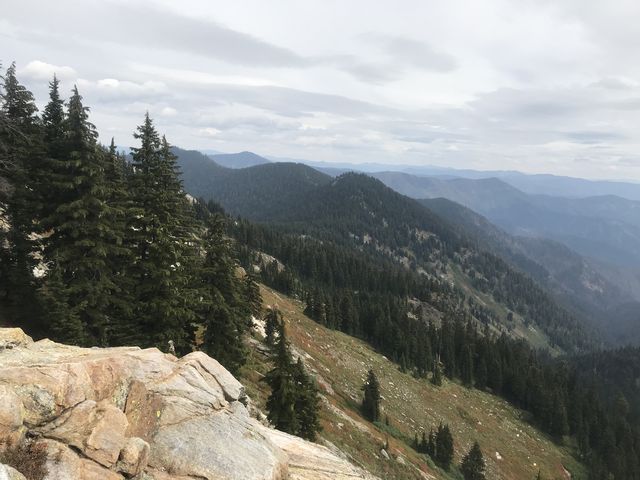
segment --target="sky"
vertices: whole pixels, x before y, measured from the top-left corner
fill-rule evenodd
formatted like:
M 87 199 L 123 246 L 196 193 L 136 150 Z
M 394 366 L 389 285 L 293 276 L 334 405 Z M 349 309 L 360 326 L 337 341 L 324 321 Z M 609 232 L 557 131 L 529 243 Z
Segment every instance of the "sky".
M 333 162 L 404 164 L 548 173 L 598 179 L 640 180 L 640 28 L 640 2 L 628 0 L 393 0 L 240 0 L 228 1 L 206 0 L 24 0 L 4 2 L 0 15 L 0 59 L 5 67 L 16 60 L 19 80 L 33 90 L 40 106 L 47 102 L 48 82 L 55 72 L 67 93 L 76 83 L 104 143 L 115 137 L 117 145 L 135 146 L 132 134 L 147 110 L 169 142 L 183 148 L 229 152 L 248 150 L 266 156 Z

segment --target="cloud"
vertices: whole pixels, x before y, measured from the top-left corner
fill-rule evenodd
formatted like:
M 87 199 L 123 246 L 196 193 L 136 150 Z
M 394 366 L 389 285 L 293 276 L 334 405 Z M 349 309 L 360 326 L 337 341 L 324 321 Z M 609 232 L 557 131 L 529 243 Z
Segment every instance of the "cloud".
M 422 70 L 436 72 L 450 72 L 456 69 L 457 64 L 455 58 L 448 54 L 436 51 L 428 43 L 410 38 L 401 36 L 376 34 L 370 33 L 362 36 L 363 40 L 370 41 L 380 46 L 383 51 L 392 59 L 396 65 L 400 65 L 406 67 L 413 67 Z
M 457 63 L 453 56 L 435 50 L 425 42 L 401 36 L 367 33 L 358 36 L 358 39 L 373 50 L 367 55 L 344 54 L 315 59 L 320 63 L 325 62 L 334 64 L 363 82 L 377 84 L 383 84 L 402 78 L 408 70 L 435 73 L 447 73 L 457 69 Z
M 59 80 L 65 81 L 77 78 L 77 72 L 72 67 L 55 65 L 34 59 L 18 71 L 19 75 L 27 79 L 43 81 L 50 81 L 55 74 Z

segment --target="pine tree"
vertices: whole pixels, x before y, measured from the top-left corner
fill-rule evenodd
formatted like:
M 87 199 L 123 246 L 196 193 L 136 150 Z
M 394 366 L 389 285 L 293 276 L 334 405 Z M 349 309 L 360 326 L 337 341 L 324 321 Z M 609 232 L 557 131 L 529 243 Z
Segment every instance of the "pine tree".
M 69 101 L 65 124 L 66 140 L 64 144 L 66 169 L 60 171 L 51 189 L 59 201 L 53 205 L 51 215 L 45 219 L 45 224 L 53 230 L 46 240 L 44 253 L 52 268 L 58 272 L 65 292 L 57 300 L 67 302 L 66 306 L 57 308 L 69 310 L 70 315 L 78 318 L 85 333 L 77 339 L 65 338 L 68 342 L 108 346 L 112 327 L 109 312 L 114 293 L 117 289 L 112 269 L 113 258 L 120 252 L 123 230 L 117 226 L 115 209 L 110 205 L 110 191 L 105 176 L 105 168 L 109 161 L 103 149 L 98 146 L 96 128 L 88 121 L 88 108 L 84 107 L 79 91 L 75 87 Z
M 244 343 L 244 338 L 250 314 L 248 307 L 244 300 L 241 282 L 236 276 L 235 271 L 236 264 L 231 255 L 231 247 L 228 239 L 225 235 L 225 227 L 223 218 L 217 214 L 210 217 L 207 223 L 207 230 L 204 240 L 204 245 L 206 253 L 201 272 L 203 299 L 202 305 L 203 311 L 203 318 L 202 322 L 205 327 L 203 347 L 208 354 L 215 358 L 232 373 L 238 375 L 241 366 L 246 362 L 246 349 Z
M 439 362 L 435 361 L 433 367 L 433 373 L 431 379 L 431 383 L 435 386 L 441 386 L 443 381 L 441 368 L 439 364 Z
M 33 272 L 37 262 L 34 256 L 38 246 L 31 236 L 35 229 L 35 222 L 40 203 L 36 186 L 35 173 L 41 164 L 44 154 L 41 123 L 36 114 L 37 110 L 33 96 L 17 79 L 15 62 L 6 71 L 0 93 L 0 176 L 2 180 L 0 202 L 0 209 L 9 228 L 0 230 L 0 300 L 14 320 L 34 333 L 32 329 L 43 330 L 36 292 L 37 287 Z
M 191 274 L 197 266 L 196 260 L 199 252 L 194 219 L 182 188 L 175 157 L 165 139 L 161 139 L 147 113 L 143 124 L 138 127 L 134 137 L 140 141 L 140 146 L 132 149 L 132 159 L 133 172 L 130 183 L 131 198 L 134 208 L 138 213 L 132 224 L 135 260 L 131 270 L 131 276 L 134 286 L 134 300 L 133 319 L 137 324 L 137 335 L 129 340 L 137 345 L 165 348 L 169 341 L 173 341 L 179 353 L 189 352 L 193 341 L 193 323 L 197 318 L 193 307 L 198 301 Z
M 369 370 L 366 381 L 362 388 L 364 392 L 362 403 L 362 410 L 363 414 L 369 421 L 374 422 L 378 421 L 380 417 L 380 386 L 377 378 L 373 370 Z
M 249 273 L 244 277 L 244 291 L 245 295 L 251 315 L 256 318 L 259 318 L 262 312 L 262 299 L 259 286 L 254 275 Z
M 439 466 L 448 472 L 452 461 L 454 452 L 453 439 L 448 425 L 443 425 L 441 422 L 435 435 L 435 457 L 434 459 Z
M 427 443 L 426 448 L 426 453 L 433 459 L 435 458 L 436 452 L 436 437 L 435 432 L 431 429 L 429 434 Z
M 274 346 L 275 336 L 279 329 L 279 327 L 282 322 L 281 315 L 278 309 L 274 307 L 268 309 L 265 318 L 265 341 L 267 345 Z
M 320 400 L 316 384 L 309 376 L 306 372 L 302 359 L 299 357 L 294 369 L 294 380 L 296 385 L 297 395 L 295 410 L 298 417 L 299 428 L 296 434 L 301 437 L 313 441 L 316 439 L 317 432 L 321 430 L 319 419 L 319 404 Z
M 274 427 L 285 432 L 295 434 L 300 428 L 299 420 L 295 409 L 298 395 L 294 378 L 292 359 L 289 350 L 284 323 L 279 323 L 278 328 L 278 338 L 274 348 L 274 368 L 266 374 L 265 380 L 271 389 L 271 393 L 267 400 L 268 419 Z
M 485 463 L 481 449 L 477 440 L 467 454 L 463 457 L 460 468 L 465 480 L 485 480 Z

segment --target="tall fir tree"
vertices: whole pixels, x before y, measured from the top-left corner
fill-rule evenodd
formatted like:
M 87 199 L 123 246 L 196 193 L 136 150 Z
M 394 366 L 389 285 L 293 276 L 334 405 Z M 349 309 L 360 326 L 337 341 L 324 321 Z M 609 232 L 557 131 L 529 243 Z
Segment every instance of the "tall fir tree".
M 273 357 L 274 367 L 265 375 L 265 380 L 271 389 L 271 393 L 267 400 L 268 419 L 275 428 L 290 433 L 294 434 L 299 430 L 300 425 L 296 409 L 297 394 L 291 355 L 289 350 L 284 323 L 279 323 L 278 328 L 278 337 L 274 347 L 274 353 Z
M 199 251 L 195 227 L 181 183 L 175 157 L 165 139 L 161 139 L 148 113 L 143 124 L 138 127 L 134 137 L 140 141 L 140 146 L 132 149 L 132 162 L 133 172 L 130 183 L 131 199 L 136 215 L 132 222 L 134 259 L 130 275 L 133 285 L 134 304 L 132 322 L 136 323 L 135 333 L 126 341 L 145 346 L 156 346 L 165 350 L 170 340 L 179 353 L 186 353 L 191 349 L 193 341 L 193 323 L 196 319 L 196 312 L 192 306 L 198 303 L 197 292 L 191 276 Z
M 478 442 L 476 441 L 471 448 L 463 458 L 461 464 L 460 469 L 464 477 L 464 480 L 485 480 L 485 471 L 486 467 L 484 458 Z
M 314 380 L 307 373 L 301 358 L 300 357 L 294 367 L 294 381 L 296 385 L 297 395 L 295 408 L 299 421 L 298 436 L 313 441 L 316 439 L 317 434 L 321 429 L 319 418 L 319 404 L 320 400 L 317 387 Z
M 441 422 L 435 434 L 435 457 L 434 459 L 439 466 L 445 470 L 448 471 L 452 462 L 454 453 L 454 445 L 453 438 L 448 425 L 443 425 Z
M 44 252 L 50 268 L 58 273 L 64 293 L 57 298 L 49 298 L 54 302 L 67 302 L 66 307 L 50 306 L 54 310 L 66 310 L 80 321 L 83 331 L 80 337 L 75 329 L 65 333 L 58 330 L 56 339 L 68 343 L 107 346 L 112 330 L 110 311 L 113 295 L 117 288 L 112 268 L 113 259 L 120 253 L 123 230 L 117 226 L 117 211 L 110 205 L 111 193 L 105 177 L 105 168 L 109 161 L 104 151 L 97 143 L 97 132 L 88 119 L 88 108 L 84 106 L 79 91 L 75 87 L 69 100 L 65 124 L 66 140 L 64 144 L 65 154 L 64 169 L 59 169 L 54 191 L 59 197 L 50 216 L 45 220 L 52 230 L 46 240 Z
M 0 175 L 3 179 L 0 200 L 0 209 L 8 227 L 0 228 L 0 300 L 7 311 L 16 322 L 30 329 L 41 330 L 44 326 L 36 320 L 40 319 L 36 291 L 37 287 L 33 272 L 37 262 L 34 254 L 39 248 L 32 235 L 35 229 L 35 222 L 39 203 L 38 192 L 35 182 L 35 174 L 43 158 L 42 128 L 33 96 L 17 79 L 15 62 L 6 71 L 0 93 Z
M 264 322 L 265 326 L 264 328 L 265 332 L 265 341 L 269 346 L 273 346 L 275 342 L 276 334 L 282 321 L 281 315 L 279 311 L 276 307 L 272 307 L 267 309 Z
M 244 284 L 236 275 L 236 264 L 232 256 L 230 241 L 226 236 L 223 216 L 216 214 L 209 217 L 204 240 L 205 256 L 201 271 L 203 306 L 202 320 L 205 329 L 203 349 L 234 374 L 238 374 L 246 359 L 246 349 L 244 343 L 244 337 L 250 316 L 250 309 L 245 297 Z
M 369 421 L 374 422 L 378 421 L 380 418 L 380 401 L 381 399 L 379 382 L 373 370 L 369 370 L 366 381 L 362 388 L 363 392 L 362 409 L 363 414 Z

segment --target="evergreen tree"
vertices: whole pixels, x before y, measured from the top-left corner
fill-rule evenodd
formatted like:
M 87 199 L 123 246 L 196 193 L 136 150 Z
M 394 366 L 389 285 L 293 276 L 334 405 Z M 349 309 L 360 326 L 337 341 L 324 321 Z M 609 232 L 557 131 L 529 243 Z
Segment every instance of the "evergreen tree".
M 296 434 L 301 437 L 313 441 L 316 439 L 317 432 L 321 430 L 319 419 L 319 404 L 320 400 L 316 384 L 309 376 L 306 372 L 302 359 L 299 357 L 294 369 L 294 379 L 297 391 L 297 396 L 295 408 L 299 423 L 299 428 Z
M 453 457 L 454 451 L 453 438 L 448 425 L 443 425 L 441 422 L 435 435 L 435 457 L 434 459 L 440 467 L 447 471 L 449 470 Z
M 463 457 L 460 468 L 465 480 L 485 480 L 485 463 L 481 449 L 477 440 L 467 454 Z
M 275 336 L 279 329 L 282 322 L 281 315 L 279 311 L 276 307 L 267 308 L 267 312 L 265 318 L 265 341 L 268 345 L 273 346 L 275 341 Z
M 362 410 L 363 414 L 369 421 L 374 422 L 378 421 L 380 417 L 380 386 L 377 378 L 373 370 L 369 370 L 366 381 L 362 388 L 364 392 L 362 403 Z
M 250 312 L 253 317 L 258 318 L 261 316 L 262 310 L 262 299 L 259 286 L 254 275 L 249 273 L 244 277 L 244 291 Z
M 137 324 L 137 336 L 127 340 L 138 345 L 165 347 L 169 341 L 173 341 L 179 353 L 189 352 L 193 340 L 193 322 L 197 319 L 193 306 L 199 302 L 191 273 L 197 269 L 197 259 L 200 249 L 198 244 L 193 215 L 182 188 L 175 157 L 165 139 L 161 139 L 147 113 L 143 124 L 138 127 L 134 137 L 140 141 L 140 146 L 132 149 L 131 201 L 138 214 L 132 223 L 135 262 L 131 269 L 134 299 L 133 319 Z
M 20 324 L 41 330 L 42 326 L 33 320 L 39 318 L 38 303 L 36 296 L 36 286 L 33 270 L 37 263 L 33 253 L 38 249 L 32 237 L 39 204 L 38 193 L 35 182 L 35 173 L 42 161 L 43 153 L 41 123 L 36 114 L 37 110 L 33 95 L 17 80 L 15 62 L 7 69 L 0 92 L 0 176 L 2 180 L 0 202 L 0 208 L 9 228 L 0 228 L 0 300 L 14 320 Z
M 81 343 L 106 346 L 109 342 L 111 331 L 110 305 L 117 288 L 112 268 L 114 259 L 120 252 L 123 230 L 117 226 L 115 209 L 110 205 L 110 191 L 105 176 L 105 169 L 109 160 L 102 149 L 97 145 L 97 132 L 88 119 L 88 108 L 84 106 L 76 87 L 69 101 L 65 124 L 66 140 L 64 144 L 67 171 L 61 172 L 52 190 L 60 202 L 52 206 L 52 213 L 44 222 L 53 229 L 45 244 L 45 256 L 49 261 L 50 267 L 58 272 L 65 292 L 57 300 L 67 302 L 66 307 L 57 307 L 58 311 L 66 308 L 72 316 L 78 317 L 85 333 L 76 339 L 67 336 L 63 339 L 70 343 Z
M 431 379 L 431 383 L 436 386 L 441 386 L 442 384 L 442 375 L 441 368 L 439 364 L 439 362 L 435 361 L 433 367 L 433 373 Z
M 296 412 L 297 391 L 294 376 L 292 360 L 287 341 L 284 323 L 279 323 L 278 328 L 278 338 L 274 348 L 274 368 L 266 374 L 265 380 L 271 389 L 271 393 L 267 400 L 268 419 L 274 427 L 285 432 L 295 434 L 300 428 L 299 418 Z
M 228 239 L 225 235 L 225 228 L 223 218 L 216 214 L 209 218 L 204 243 L 206 254 L 202 267 L 203 319 L 205 330 L 203 347 L 206 352 L 217 360 L 235 375 L 239 374 L 239 370 L 246 360 L 246 350 L 243 339 L 246 332 L 249 315 L 249 310 L 244 298 L 239 295 L 244 293 L 240 280 L 235 275 L 235 262 L 231 255 L 231 247 Z

